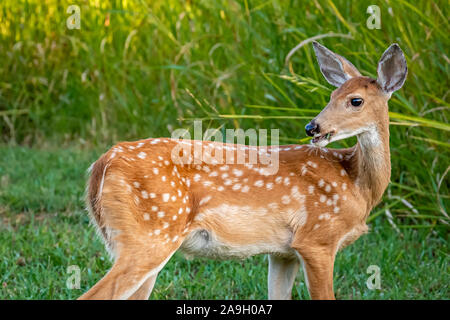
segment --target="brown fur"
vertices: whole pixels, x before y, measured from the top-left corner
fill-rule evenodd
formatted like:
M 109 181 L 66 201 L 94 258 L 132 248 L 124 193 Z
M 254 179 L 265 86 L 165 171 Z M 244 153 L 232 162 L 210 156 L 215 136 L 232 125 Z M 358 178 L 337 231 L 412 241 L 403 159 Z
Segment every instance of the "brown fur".
M 269 253 L 269 299 L 289 299 L 298 263 L 302 262 L 311 299 L 334 299 L 333 284 L 333 270 L 336 253 L 368 230 L 366 220 L 370 212 L 379 201 L 390 180 L 389 122 L 387 101 L 391 97 L 375 80 L 361 76 L 355 67 L 338 55 L 334 61 L 332 52 L 320 45 L 315 45 L 324 75 L 341 86 L 332 93 L 330 102 L 314 120 L 320 130 L 316 131 L 317 144 L 323 146 L 334 139 L 338 140 L 357 135 L 358 143 L 352 148 L 338 150 L 334 149 L 295 145 L 255 150 L 264 153 L 276 153 L 279 157 L 279 167 L 276 172 L 268 173 L 268 168 L 260 163 L 248 165 L 253 147 L 200 141 L 186 141 L 162 138 L 120 143 L 103 155 L 93 166 L 88 188 L 87 200 L 93 217 L 115 259 L 115 263 L 106 276 L 80 298 L 85 299 L 146 299 L 150 294 L 158 273 L 176 250 L 180 249 L 189 255 L 219 258 L 242 258 L 261 253 Z M 393 44 L 381 60 L 383 87 L 398 89 L 406 76 L 406 63 L 399 47 Z M 197 147 L 204 151 L 211 148 L 215 154 L 231 150 L 236 160 L 238 150 L 244 151 L 244 164 L 221 164 L 212 162 L 213 155 L 200 157 L 195 151 Z M 183 145 L 193 147 L 187 154 L 188 162 L 180 163 L 173 158 L 172 151 L 181 156 L 178 149 Z M 354 97 L 362 98 L 364 103 L 358 108 L 350 104 Z M 398 70 L 384 67 L 391 64 L 382 59 L 392 59 L 399 65 Z M 391 86 L 388 78 L 392 76 L 399 85 Z M 346 73 L 336 77 L 336 72 Z
M 105 156 L 103 155 L 93 164 L 90 171 L 90 175 L 87 186 L 86 201 L 90 214 L 92 219 L 98 227 L 100 232 L 104 239 L 108 238 L 107 237 L 101 212 L 101 207 L 99 195 L 100 186 L 104 172 L 107 162 Z
M 282 146 L 279 155 L 280 168 L 275 175 L 265 175 L 257 171 L 265 167 L 256 164 L 250 169 L 243 164 L 213 165 L 205 163 L 177 166 L 180 177 L 173 175 L 174 163 L 162 164 L 170 158 L 170 152 L 179 141 L 166 139 L 153 147 L 149 140 L 118 144 L 100 158 L 93 166 L 88 189 L 88 199 L 94 218 L 117 262 L 122 257 L 126 257 L 128 266 L 130 259 L 139 276 L 157 266 L 182 245 L 187 235 L 196 230 L 211 230 L 219 245 L 216 250 L 204 254 L 213 257 L 241 257 L 258 253 L 277 253 L 292 258 L 292 248 L 298 251 L 307 264 L 318 248 L 330 247 L 329 255 L 334 256 L 343 237 L 353 230 L 360 230 L 342 243 L 340 247 L 354 241 L 359 235 L 367 230 L 364 221 L 367 211 L 359 191 L 348 174 L 349 159 L 354 153 L 354 148 L 340 150 L 330 149 L 325 153 L 321 149 L 310 146 L 303 146 L 297 151 L 295 146 Z M 320 202 L 320 197 L 325 196 L 330 202 L 334 193 L 348 198 L 344 201 L 339 200 L 333 205 Z M 292 191 L 294 185 L 305 198 L 302 210 Z M 90 291 L 82 298 L 100 298 L 98 286 L 103 287 L 100 282 L 96 289 Z M 162 202 L 160 196 L 166 192 L 177 197 L 175 201 Z M 216 211 L 224 203 L 230 208 L 239 208 L 237 212 Z M 161 219 L 151 208 L 155 205 L 166 214 Z M 190 213 L 177 214 L 178 209 L 190 207 Z M 138 159 L 139 152 L 146 152 L 148 159 Z M 158 237 L 147 235 L 156 230 L 162 231 Z M 140 149 L 128 150 L 139 143 L 145 144 Z M 279 200 L 289 194 L 289 203 L 283 203 Z M 186 195 L 190 198 L 184 205 L 180 202 Z M 201 254 L 187 247 L 186 253 Z M 239 181 L 242 185 L 239 190 L 232 189 Z M 264 182 L 262 187 L 255 186 L 259 180 Z M 334 214 L 332 209 L 339 207 L 339 214 Z M 314 186 L 314 194 L 309 194 L 308 189 Z M 307 215 L 306 222 L 302 222 L 302 213 Z M 190 181 L 190 185 L 181 182 L 182 178 Z M 101 187 L 103 179 L 103 190 L 101 196 L 98 191 Z M 148 196 L 144 199 L 141 192 L 145 190 Z M 242 192 L 244 186 L 249 186 L 248 192 Z M 224 185 L 227 180 L 233 181 L 231 185 Z M 171 182 L 177 183 L 175 189 L 170 186 Z M 219 186 L 225 186 L 224 191 L 218 191 Z M 269 207 L 270 203 L 277 203 L 277 207 Z M 177 195 L 178 189 L 182 192 L 182 198 Z M 332 219 L 321 219 L 328 214 Z M 153 193 L 158 196 L 154 199 L 149 196 Z M 151 217 L 147 220 L 143 219 L 146 214 Z M 205 182 L 211 184 L 205 189 Z M 210 197 L 207 203 L 201 202 Z M 162 238 L 163 231 L 167 238 Z M 217 147 L 223 144 L 214 143 Z M 246 159 L 250 156 L 247 150 Z M 160 181 L 165 176 L 165 182 Z M 267 187 L 272 182 L 272 188 Z M 176 220 L 171 219 L 175 214 Z M 198 174 L 199 181 L 195 181 Z

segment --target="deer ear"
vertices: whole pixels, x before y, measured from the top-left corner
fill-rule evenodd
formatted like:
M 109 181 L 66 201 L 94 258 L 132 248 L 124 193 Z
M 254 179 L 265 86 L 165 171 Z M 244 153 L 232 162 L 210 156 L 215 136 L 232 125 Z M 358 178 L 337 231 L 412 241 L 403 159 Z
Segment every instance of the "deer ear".
M 394 43 L 386 50 L 380 59 L 377 70 L 378 77 L 377 82 L 385 93 L 390 94 L 395 91 L 401 88 L 405 82 L 408 70 L 406 60 L 404 55 L 398 44 Z
M 322 73 L 325 78 L 330 84 L 334 86 L 339 87 L 350 78 L 361 76 L 360 72 L 356 68 L 353 64 L 343 57 L 335 53 L 318 43 L 314 41 L 313 44 L 314 50 Z

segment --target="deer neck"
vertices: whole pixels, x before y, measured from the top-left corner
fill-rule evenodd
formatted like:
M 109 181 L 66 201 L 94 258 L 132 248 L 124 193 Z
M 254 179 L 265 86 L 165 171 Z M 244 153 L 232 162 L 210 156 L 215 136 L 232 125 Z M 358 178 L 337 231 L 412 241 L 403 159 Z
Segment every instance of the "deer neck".
M 368 127 L 368 130 L 358 135 L 358 142 L 355 148 L 353 163 L 355 169 L 355 183 L 358 187 L 362 195 L 365 199 L 368 207 L 367 214 L 379 202 L 390 180 L 391 170 L 389 142 L 389 120 L 386 106 L 386 112 L 382 115 L 382 119 L 379 119 Z

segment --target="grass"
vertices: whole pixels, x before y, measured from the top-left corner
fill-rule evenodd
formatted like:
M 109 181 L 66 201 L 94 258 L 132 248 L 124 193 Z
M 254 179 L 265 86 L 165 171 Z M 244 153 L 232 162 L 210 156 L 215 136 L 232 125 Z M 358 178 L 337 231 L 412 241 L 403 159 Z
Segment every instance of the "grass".
M 164 1 L 81 1 L 81 30 L 69 30 L 66 26 L 68 1 L 5 0 L 0 4 L 0 96 L 0 141 L 7 145 L 52 146 L 80 145 L 87 149 L 102 148 L 121 140 L 134 140 L 152 136 L 169 136 L 173 130 L 182 127 L 192 130 L 192 119 L 203 119 L 203 128 L 274 128 L 279 129 L 282 143 L 305 143 L 304 125 L 326 105 L 332 89 L 321 76 L 310 44 L 303 46 L 286 61 L 286 56 L 298 43 L 313 36 L 335 34 L 319 41 L 351 60 L 365 75 L 376 76 L 376 64 L 382 53 L 393 42 L 398 42 L 404 51 L 408 62 L 409 76 L 403 88 L 394 94 L 390 102 L 392 167 L 392 181 L 388 203 L 397 203 L 391 210 L 401 224 L 427 225 L 431 229 L 437 224 L 448 225 L 450 134 L 447 76 L 450 72 L 446 49 L 449 43 L 448 3 L 444 1 L 389 2 L 377 1 L 381 11 L 382 29 L 369 30 L 366 26 L 368 2 L 356 1 L 349 5 L 347 1 L 198 1 L 194 2 Z M 348 147 L 355 139 L 332 144 L 335 147 Z
M 82 207 L 85 170 L 97 154 L 76 148 L 48 150 L 37 150 L 21 147 L 1 147 L 0 152 L 5 156 L 0 159 L 0 174 L 3 178 L 0 201 L 9 204 L 1 208 L 0 219 L 0 299 L 73 299 L 89 288 L 104 275 L 111 265 L 102 244 Z M 371 232 L 338 254 L 335 269 L 335 286 L 337 299 L 449 299 L 448 275 L 450 271 L 448 245 L 448 235 L 435 235 L 429 228 L 403 229 L 398 233 L 389 225 L 383 216 L 379 216 L 370 223 Z M 153 294 L 152 299 L 267 299 L 267 256 L 258 256 L 244 261 L 216 261 L 204 259 L 187 260 L 180 254 L 176 254 L 160 274 Z M 381 271 L 381 290 L 369 290 L 365 284 L 369 276 L 366 271 L 370 265 L 378 265 Z M 81 269 L 81 288 L 69 290 L 66 286 L 66 282 L 70 275 L 66 268 L 75 264 Z M 302 272 L 299 272 L 293 292 L 294 298 L 309 299 Z M 48 167 L 54 168 L 50 173 Z
M 377 60 L 392 42 L 398 42 L 406 56 L 410 74 L 403 88 L 394 94 L 390 102 L 391 183 L 381 203 L 368 218 L 373 231 L 341 254 L 337 262 L 337 276 L 335 283 L 340 298 L 448 298 L 448 260 L 450 141 L 448 76 L 449 72 L 449 4 L 445 0 L 393 1 L 297 0 L 137 1 L 77 1 L 81 9 L 81 30 L 69 30 L 66 26 L 68 1 L 4 0 L 0 2 L 0 167 L 0 275 L 4 284 L 0 298 L 74 298 L 79 291 L 64 289 L 65 269 L 68 264 L 78 264 L 83 270 L 83 289 L 93 284 L 109 267 L 104 251 L 82 211 L 85 168 L 114 142 L 169 135 L 177 128 L 192 128 L 192 119 L 203 119 L 203 128 L 280 129 L 281 143 L 306 143 L 303 126 L 326 105 L 332 89 L 321 76 L 310 44 L 306 44 L 286 59 L 289 52 L 301 42 L 325 34 L 320 42 L 350 60 L 364 75 L 375 77 Z M 244 262 L 187 262 L 176 256 L 162 273 L 154 294 L 156 298 L 210 297 L 241 298 L 265 297 L 266 258 L 255 258 Z M 365 271 L 370 263 L 382 266 L 382 291 L 370 291 L 364 286 Z M 377 4 L 381 11 L 381 30 L 371 30 L 366 27 L 367 6 Z M 331 147 L 347 147 L 355 143 L 355 138 L 336 143 Z M 294 295 L 306 297 L 305 288 L 298 281 Z M 211 278 L 210 287 L 204 277 Z

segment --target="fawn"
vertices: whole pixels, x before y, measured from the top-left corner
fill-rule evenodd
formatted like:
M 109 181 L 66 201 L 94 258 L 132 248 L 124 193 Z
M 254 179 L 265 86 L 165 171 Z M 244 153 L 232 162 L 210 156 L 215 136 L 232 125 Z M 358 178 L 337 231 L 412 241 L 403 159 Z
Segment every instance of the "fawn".
M 313 46 L 323 75 L 329 83 L 337 88 L 331 95 L 330 103 L 305 127 L 307 135 L 313 137 L 310 145 L 269 146 L 262 153 L 279 153 L 279 168 L 275 174 L 268 173 L 261 164 L 226 164 L 196 158 L 189 153 L 187 161 L 179 163 L 173 160 L 173 149 L 180 146 L 208 148 L 215 153 L 243 151 L 247 159 L 258 147 L 204 141 L 161 138 L 119 143 L 104 154 L 92 165 L 87 191 L 87 202 L 92 218 L 114 260 L 112 269 L 80 299 L 149 299 L 158 273 L 179 248 L 188 255 L 216 258 L 242 258 L 258 254 L 269 254 L 268 299 L 290 299 L 295 277 L 301 262 L 311 299 L 334 299 L 333 284 L 333 271 L 335 256 L 338 250 L 353 242 L 368 230 L 365 220 L 372 209 L 380 200 L 390 180 L 390 160 L 388 102 L 393 92 L 401 88 L 407 76 L 406 60 L 399 46 L 393 43 L 383 54 L 378 64 L 376 80 L 361 75 L 351 62 L 314 41 Z M 325 149 L 328 143 L 357 135 L 357 145 L 346 149 Z

